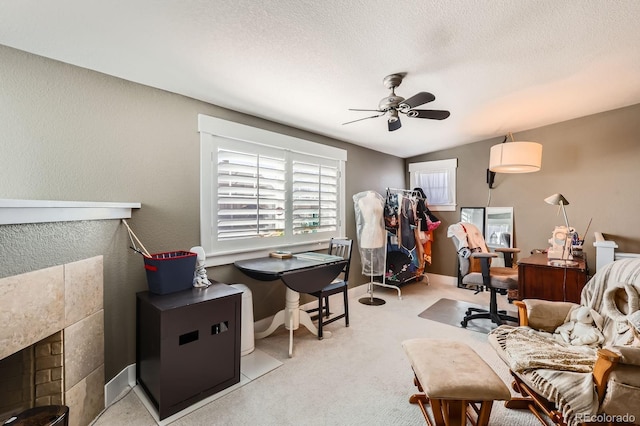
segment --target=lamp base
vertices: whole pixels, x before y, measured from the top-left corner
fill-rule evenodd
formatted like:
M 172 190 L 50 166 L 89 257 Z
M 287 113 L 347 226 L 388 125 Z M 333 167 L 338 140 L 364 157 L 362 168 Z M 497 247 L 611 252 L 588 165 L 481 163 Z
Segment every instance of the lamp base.
M 577 262 L 572 260 L 562 259 L 558 259 L 554 260 L 549 260 L 548 263 L 550 266 L 561 267 L 576 267 L 580 264 Z
M 378 306 L 382 305 L 386 303 L 386 301 L 382 299 L 373 297 L 364 297 L 360 299 L 359 298 L 359 302 L 366 305 L 377 306 Z

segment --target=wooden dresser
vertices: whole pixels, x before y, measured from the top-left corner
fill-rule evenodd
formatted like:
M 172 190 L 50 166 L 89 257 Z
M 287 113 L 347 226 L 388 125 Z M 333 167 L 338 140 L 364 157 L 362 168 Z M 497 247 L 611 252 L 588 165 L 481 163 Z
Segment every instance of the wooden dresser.
M 588 279 L 588 270 L 586 258 L 582 259 L 576 258 L 577 266 L 566 267 L 562 266 L 554 266 L 550 264 L 546 253 L 538 253 L 518 261 L 518 277 L 519 281 L 518 294 L 518 299 L 541 299 L 555 301 L 566 301 L 579 303 L 581 292 Z

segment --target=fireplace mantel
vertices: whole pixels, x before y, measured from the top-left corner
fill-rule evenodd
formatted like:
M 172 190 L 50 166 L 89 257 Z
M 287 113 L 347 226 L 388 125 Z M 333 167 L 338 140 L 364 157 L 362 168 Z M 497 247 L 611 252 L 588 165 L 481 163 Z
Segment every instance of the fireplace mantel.
M 141 207 L 141 203 L 117 202 L 97 202 L 73 201 L 34 200 L 0 199 L 0 225 L 55 222 L 112 219 L 123 219 L 130 218 L 132 209 Z

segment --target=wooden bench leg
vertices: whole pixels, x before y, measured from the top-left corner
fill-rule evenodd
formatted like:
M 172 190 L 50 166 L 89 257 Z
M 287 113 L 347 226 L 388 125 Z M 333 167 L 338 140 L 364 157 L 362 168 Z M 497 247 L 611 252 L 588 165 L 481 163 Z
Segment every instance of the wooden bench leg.
M 433 426 L 466 426 L 468 416 L 474 426 L 488 426 L 493 404 L 493 401 L 478 401 L 480 404 L 480 409 L 476 408 L 471 401 L 457 400 L 442 400 L 429 398 L 424 392 L 420 383 L 416 377 L 414 377 L 414 384 L 421 393 L 417 393 L 410 396 L 409 402 L 413 404 L 418 404 L 425 419 L 428 425 Z M 431 407 L 434 423 L 432 423 L 426 407 L 428 403 Z M 467 413 L 470 404 L 476 413 Z M 471 417 L 473 414 L 477 416 L 475 420 Z
M 482 401 L 481 404 L 480 410 L 478 414 L 477 421 L 477 426 L 487 426 L 489 421 L 490 416 L 493 404 L 493 401 Z
M 435 423 L 436 426 L 444 426 L 446 425 L 445 420 L 443 415 L 443 411 L 444 407 L 442 406 L 442 402 L 441 400 L 431 399 L 430 402 Z

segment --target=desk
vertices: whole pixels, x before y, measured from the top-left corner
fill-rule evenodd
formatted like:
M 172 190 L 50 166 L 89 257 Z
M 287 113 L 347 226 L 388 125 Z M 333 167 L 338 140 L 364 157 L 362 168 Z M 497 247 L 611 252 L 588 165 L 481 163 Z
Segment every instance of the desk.
M 266 257 L 237 261 L 233 264 L 241 271 L 250 277 L 262 281 L 268 281 L 281 280 L 287 286 L 286 293 L 285 308 L 277 313 L 270 324 L 265 330 L 255 333 L 255 338 L 260 339 L 272 334 L 280 325 L 284 325 L 289 331 L 289 356 L 292 357 L 293 347 L 293 331 L 298 329 L 300 324 L 304 326 L 312 333 L 317 336 L 318 332 L 308 313 L 299 307 L 299 293 L 312 293 L 320 290 L 335 279 L 341 272 L 348 261 L 338 256 L 312 252 L 296 254 L 292 258 L 286 259 Z
M 536 253 L 527 258 L 521 259 L 518 263 L 518 296 L 520 300 L 534 298 L 555 301 L 566 301 L 580 303 L 581 292 L 588 279 L 588 271 L 586 259 L 575 258 L 576 266 L 567 267 L 550 265 L 546 253 Z

